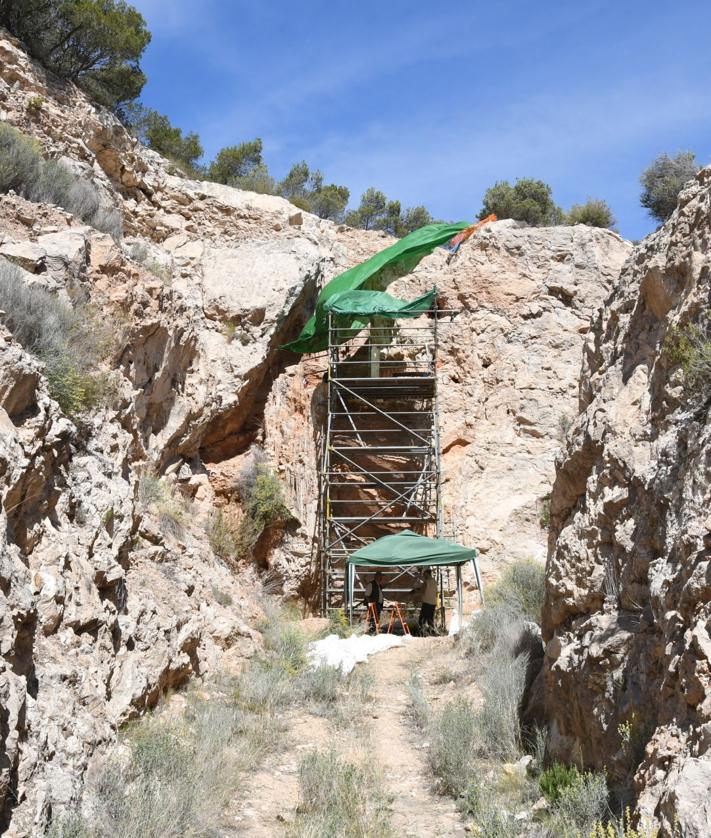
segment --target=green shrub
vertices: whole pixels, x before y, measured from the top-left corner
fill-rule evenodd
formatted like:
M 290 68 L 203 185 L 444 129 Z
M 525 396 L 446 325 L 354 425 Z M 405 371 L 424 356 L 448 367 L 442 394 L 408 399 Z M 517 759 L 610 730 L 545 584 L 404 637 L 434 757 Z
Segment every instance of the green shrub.
M 39 286 L 26 284 L 19 268 L 0 258 L 0 308 L 5 312 L 4 323 L 19 343 L 27 350 L 44 362 L 50 393 L 66 415 L 74 416 L 92 407 L 97 407 L 105 403 L 112 391 L 112 380 L 110 376 L 96 371 L 96 366 L 106 351 L 107 338 L 104 326 L 95 320 L 89 307 L 73 309 L 59 298 Z
M 314 213 L 321 218 L 328 218 L 335 221 L 341 220 L 345 208 L 349 200 L 350 192 L 346 187 L 338 186 L 334 184 L 324 185 L 322 173 L 317 170 L 311 171 L 308 165 L 304 160 L 299 163 L 294 164 L 284 179 L 278 183 L 276 189 L 279 194 L 286 198 L 295 206 L 305 211 Z
M 431 768 L 437 780 L 441 792 L 456 798 L 463 794 L 467 788 L 473 773 L 477 741 L 477 716 L 470 702 L 466 699 L 458 698 L 447 704 L 441 713 L 433 719 L 429 729 L 430 741 L 428 756 Z
M 307 667 L 300 672 L 295 692 L 304 700 L 312 705 L 321 714 L 332 710 L 339 697 L 342 680 L 340 667 L 320 666 L 318 667 Z
M 578 782 L 580 778 L 580 773 L 576 766 L 569 766 L 556 762 L 542 773 L 539 779 L 539 783 L 541 791 L 548 801 L 554 804 L 557 803 L 564 789 Z
M 510 653 L 492 656 L 490 663 L 481 675 L 481 684 L 484 700 L 478 716 L 479 736 L 479 749 L 482 754 L 502 760 L 512 760 L 521 756 L 522 744 L 519 716 L 519 710 L 525 686 L 527 655 L 512 656 Z
M 471 620 L 464 628 L 459 637 L 459 644 L 463 653 L 473 661 L 475 666 L 480 669 L 487 664 L 490 655 L 498 644 L 503 644 L 506 637 L 506 646 L 512 646 L 520 637 L 524 627 L 521 615 L 507 603 L 491 603 L 487 595 L 487 604 L 485 608 L 473 614 Z
M 539 623 L 545 590 L 545 567 L 540 563 L 530 559 L 517 561 L 507 566 L 498 580 L 487 591 L 487 602 L 491 605 L 503 605 L 508 607 L 513 613 L 518 614 L 525 619 Z
M 273 658 L 281 665 L 288 674 L 293 675 L 302 671 L 307 663 L 307 654 L 308 640 L 300 629 L 295 625 L 287 621 L 272 619 L 263 632 L 266 649 L 271 653 Z
M 94 834 L 87 820 L 79 813 L 68 812 L 59 816 L 53 820 L 45 834 L 47 838 L 95 838 Z
M 333 710 L 334 721 L 337 726 L 351 728 L 368 722 L 364 713 L 364 709 L 373 699 L 373 690 L 375 683 L 373 676 L 366 670 L 361 667 L 357 667 L 341 680 L 338 699 Z
M 607 203 L 603 200 L 589 198 L 584 204 L 573 204 L 565 217 L 565 223 L 569 225 L 581 224 L 593 227 L 606 228 L 613 228 L 616 223 L 612 211 Z
M 95 186 L 88 180 L 78 177 L 61 161 L 43 159 L 39 145 L 11 126 L 0 122 L 0 192 L 7 192 L 11 189 L 31 201 L 56 204 L 102 232 L 107 232 L 118 241 L 122 231 L 121 214 L 115 208 L 104 205 Z
M 132 103 L 123 108 L 122 119 L 129 129 L 142 143 L 183 167 L 190 174 L 197 173 L 196 166 L 203 153 L 203 149 L 198 134 L 193 132 L 183 135 L 182 130 L 172 125 L 168 117 L 152 109 L 136 103 Z
M 410 678 L 407 684 L 407 688 L 410 699 L 410 711 L 416 725 L 423 730 L 427 729 L 431 715 L 431 710 L 423 689 L 421 679 L 418 673 L 413 673 Z
M 332 838 L 377 838 L 390 835 L 390 802 L 383 792 L 383 782 L 367 759 L 357 760 L 342 757 L 333 749 L 308 754 L 302 762 L 299 770 L 300 800 L 297 820 L 289 834 L 294 838 L 305 838 L 309 836 L 328 836 Z
M 554 806 L 551 824 L 551 835 L 562 838 L 577 838 L 589 835 L 597 823 L 606 820 L 609 813 L 607 783 L 604 775 L 591 772 L 581 773 L 575 782 L 561 789 L 558 799 Z
M 539 526 L 544 530 L 548 530 L 550 526 L 551 516 L 551 495 L 547 494 L 540 499 L 539 514 Z
M 633 826 L 633 819 L 631 811 L 628 807 L 619 818 L 613 817 L 606 823 L 599 821 L 595 823 L 587 838 L 658 838 L 659 829 L 651 824 L 645 819 L 637 826 Z M 680 838 L 678 827 L 675 822 L 670 838 Z
M 699 324 L 688 324 L 682 327 L 675 326 L 670 329 L 665 339 L 662 350 L 663 354 L 671 364 L 681 367 L 685 382 L 692 393 L 697 392 L 706 393 L 711 385 L 711 315 L 706 314 Z
M 670 217 L 677 205 L 678 196 L 685 184 L 695 176 L 700 167 L 693 153 L 688 151 L 679 153 L 674 158 L 664 154 L 659 155 L 642 174 L 640 179 L 643 189 L 640 199 L 641 205 L 647 209 L 652 217 L 660 222 L 664 222 Z
M 29 96 L 26 101 L 25 106 L 28 113 L 31 117 L 36 117 L 42 110 L 44 103 L 43 97 L 39 95 Z
M 216 602 L 224 607 L 227 607 L 233 605 L 233 599 L 229 591 L 219 588 L 213 584 L 211 588 L 213 596 Z
M 245 710 L 253 714 L 268 713 L 274 713 L 287 707 L 294 699 L 292 678 L 285 668 L 272 660 L 258 659 L 249 669 L 247 673 L 240 679 L 235 687 L 235 696 L 240 706 Z
M 257 139 L 237 145 L 222 148 L 218 153 L 208 168 L 207 173 L 208 179 L 222 184 L 234 185 L 242 179 L 249 177 L 260 171 L 260 167 L 264 166 L 262 155 L 262 139 Z
M 261 449 L 253 449 L 248 465 L 243 469 L 238 482 L 238 489 L 242 502 L 244 513 L 239 525 L 236 538 L 236 550 L 238 558 L 247 558 L 255 548 L 261 536 L 268 527 L 288 522 L 292 517 L 285 503 L 281 483 L 268 464 Z
M 472 777 L 462 797 L 458 802 L 459 809 L 466 815 L 470 816 L 474 823 L 473 833 L 481 838 L 509 838 L 517 833 L 512 817 L 498 802 L 495 794 L 492 788 L 487 786 L 479 777 Z
M 328 634 L 335 634 L 342 638 L 350 637 L 354 632 L 353 627 L 349 624 L 348 616 L 345 610 L 341 608 L 339 609 L 330 609 L 328 613 L 328 619 L 329 623 L 328 630 Z
M 215 555 L 225 560 L 234 559 L 237 551 L 237 543 L 239 528 L 232 515 L 221 510 L 217 510 L 209 517 L 206 529 L 210 546 Z
M 230 697 L 215 695 L 207 701 L 192 695 L 183 718 L 172 720 L 150 717 L 132 725 L 123 738 L 128 748 L 127 759 L 116 756 L 109 759 L 93 784 L 87 788 L 91 814 L 89 824 L 92 835 L 112 835 L 123 838 L 139 835 L 159 837 L 165 835 L 210 834 L 217 826 L 241 773 L 254 767 L 276 745 L 283 730 L 274 718 L 266 726 L 263 718 L 246 713 Z
M 507 181 L 498 181 L 484 193 L 482 209 L 478 217 L 482 219 L 493 213 L 500 219 L 513 219 L 526 222 L 534 226 L 545 226 L 559 224 L 563 221 L 563 212 L 553 203 L 551 187 L 542 181 L 528 178 L 518 179 L 513 186 Z

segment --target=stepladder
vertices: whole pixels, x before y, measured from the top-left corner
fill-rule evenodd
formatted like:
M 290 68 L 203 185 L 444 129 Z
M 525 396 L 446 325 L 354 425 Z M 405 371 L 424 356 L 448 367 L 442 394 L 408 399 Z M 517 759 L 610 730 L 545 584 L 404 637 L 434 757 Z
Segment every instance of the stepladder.
M 411 633 L 408 625 L 406 621 L 403 617 L 399 603 L 395 602 L 390 608 L 390 616 L 388 624 L 387 633 L 391 635 L 393 628 L 396 628 L 396 617 L 399 621 L 404 635 L 410 635 Z
M 376 634 L 380 632 L 380 620 L 376 603 L 374 602 L 369 602 L 366 613 L 365 612 L 363 623 L 366 631 L 369 631 L 371 626 L 372 626 Z

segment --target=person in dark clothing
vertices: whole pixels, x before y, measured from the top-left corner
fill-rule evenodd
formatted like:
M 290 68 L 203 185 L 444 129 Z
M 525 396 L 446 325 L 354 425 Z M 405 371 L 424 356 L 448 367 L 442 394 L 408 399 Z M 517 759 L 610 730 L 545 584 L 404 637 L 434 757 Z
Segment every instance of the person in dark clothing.
M 365 592 L 365 599 L 367 604 L 373 603 L 377 614 L 378 626 L 383 605 L 382 573 L 379 570 L 368 585 Z M 371 614 L 369 622 L 369 633 L 375 633 L 376 629 L 376 624 Z
M 419 625 L 422 635 L 434 632 L 434 620 L 437 601 L 437 585 L 431 570 L 428 567 L 424 572 L 422 582 L 420 589 L 421 599 L 421 609 L 419 619 Z

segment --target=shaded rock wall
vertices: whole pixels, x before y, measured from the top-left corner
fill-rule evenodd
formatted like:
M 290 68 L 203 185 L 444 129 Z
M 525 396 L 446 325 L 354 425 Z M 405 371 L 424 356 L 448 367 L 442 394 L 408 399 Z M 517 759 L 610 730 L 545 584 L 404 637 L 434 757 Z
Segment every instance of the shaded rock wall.
M 711 563 L 711 434 L 708 381 L 694 388 L 665 349 L 674 329 L 705 322 L 711 301 L 711 169 L 707 168 L 682 193 L 677 211 L 661 229 L 638 246 L 624 268 L 620 281 L 598 314 L 586 344 L 580 391 L 580 415 L 557 467 L 551 507 L 552 519 L 543 630 L 547 642 L 546 682 L 555 756 L 566 758 L 579 754 L 588 765 L 608 768 L 624 793 L 626 777 L 632 772 L 642 813 L 657 818 L 669 836 L 676 816 L 683 836 L 711 835 L 708 791 L 711 787 Z

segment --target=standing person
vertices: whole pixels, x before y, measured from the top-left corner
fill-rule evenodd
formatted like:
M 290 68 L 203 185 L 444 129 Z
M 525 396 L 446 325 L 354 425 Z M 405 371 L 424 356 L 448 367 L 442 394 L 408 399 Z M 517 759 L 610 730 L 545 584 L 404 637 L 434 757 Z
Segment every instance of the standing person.
M 430 568 L 428 568 L 424 571 L 422 584 L 420 588 L 421 598 L 421 609 L 418 623 L 422 634 L 434 632 L 434 619 L 437 600 L 437 584 Z
M 365 592 L 365 600 L 368 605 L 374 604 L 377 616 L 378 626 L 379 627 L 381 613 L 384 599 L 382 585 L 382 581 L 383 577 L 381 572 L 377 571 L 371 581 L 368 585 Z M 375 633 L 376 629 L 376 624 L 371 614 L 369 625 L 369 632 Z

